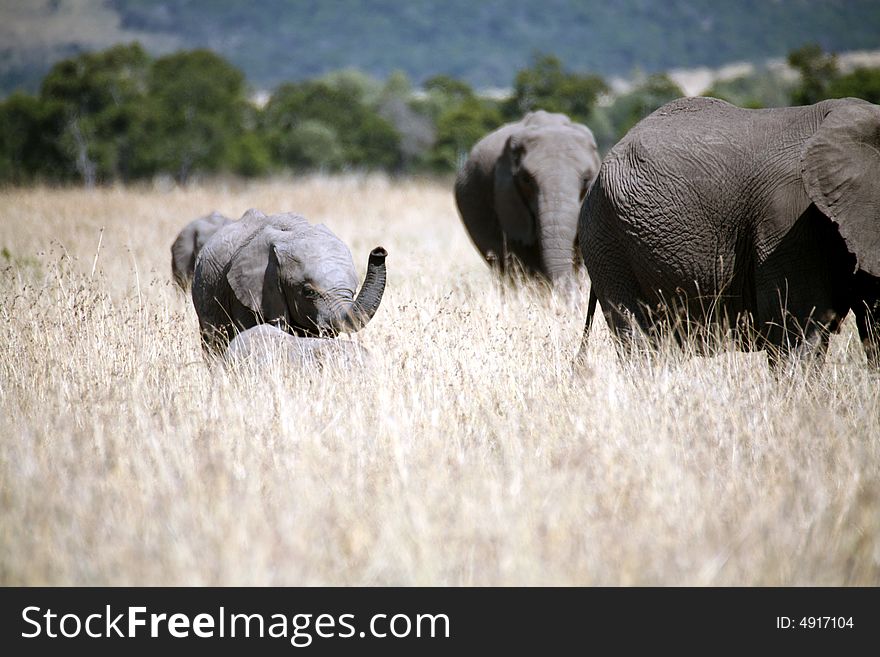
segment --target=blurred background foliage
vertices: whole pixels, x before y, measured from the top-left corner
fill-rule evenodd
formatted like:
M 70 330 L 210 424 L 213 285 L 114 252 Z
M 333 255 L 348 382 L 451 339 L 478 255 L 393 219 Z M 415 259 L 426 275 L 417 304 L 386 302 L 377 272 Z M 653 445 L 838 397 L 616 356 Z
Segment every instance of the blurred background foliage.
M 256 176 L 288 171 L 384 170 L 391 173 L 446 174 L 454 172 L 475 142 L 488 132 L 535 109 L 563 112 L 592 128 L 603 153 L 645 115 L 684 93 L 667 74 L 638 75 L 626 89 L 615 91 L 601 75 L 570 71 L 558 57 L 539 53 L 513 77 L 509 93 L 480 93 L 464 80 L 447 75 L 432 76 L 417 87 L 399 70 L 383 81 L 348 68 L 301 81 L 280 83 L 266 98 L 254 97 L 241 70 L 214 52 L 203 49 L 181 51 L 154 58 L 137 43 L 72 56 L 53 65 L 34 96 L 17 91 L 0 103 L 0 180 L 6 183 L 75 182 L 88 186 L 169 176 L 184 184 L 194 176 L 221 174 Z M 823 99 L 852 96 L 880 103 L 880 69 L 863 67 L 842 73 L 836 56 L 810 44 L 788 54 L 788 63 L 797 75 L 784 76 L 768 68 L 716 83 L 704 93 L 750 108 L 813 103 Z
M 627 75 L 637 66 L 652 74 L 675 67 L 718 66 L 737 61 L 757 62 L 782 55 L 812 40 L 833 51 L 880 48 L 880 4 L 875 0 L 639 0 L 478 0 L 262 0 L 258 3 L 244 3 L 239 0 L 107 0 L 104 7 L 115 13 L 122 28 L 146 38 L 176 39 L 179 48 L 206 47 L 220 53 L 241 69 L 255 86 L 268 89 L 284 82 L 318 77 L 334 70 L 354 66 L 382 80 L 399 68 L 418 85 L 437 74 L 449 74 L 478 88 L 509 87 L 514 72 L 529 65 L 532 51 L 552 52 L 577 73 L 594 72 L 605 77 Z

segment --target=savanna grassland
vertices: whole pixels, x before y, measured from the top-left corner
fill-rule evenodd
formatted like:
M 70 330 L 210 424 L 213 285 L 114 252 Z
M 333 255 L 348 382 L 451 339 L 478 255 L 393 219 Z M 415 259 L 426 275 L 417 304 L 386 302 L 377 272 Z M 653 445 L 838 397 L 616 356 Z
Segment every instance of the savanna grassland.
M 449 184 L 378 177 L 316 177 L 249 184 L 215 183 L 183 189 L 4 189 L 0 199 L 0 585 L 202 584 L 607 585 L 879 585 L 880 572 L 880 380 L 867 371 L 851 319 L 833 340 L 827 364 L 819 373 L 773 378 L 761 353 L 691 359 L 674 350 L 635 364 L 619 364 L 603 322 L 594 331 L 583 372 L 571 372 L 586 309 L 586 277 L 576 293 L 551 296 L 538 286 L 513 289 L 494 282 L 459 225 Z M 371 247 L 388 248 L 388 292 L 371 324 L 350 338 L 367 347 L 375 358 L 361 369 L 211 368 L 202 360 L 193 305 L 171 283 L 169 246 L 184 222 L 215 209 L 237 218 L 250 206 L 273 212 L 293 210 L 326 224 L 350 246 L 361 275 Z

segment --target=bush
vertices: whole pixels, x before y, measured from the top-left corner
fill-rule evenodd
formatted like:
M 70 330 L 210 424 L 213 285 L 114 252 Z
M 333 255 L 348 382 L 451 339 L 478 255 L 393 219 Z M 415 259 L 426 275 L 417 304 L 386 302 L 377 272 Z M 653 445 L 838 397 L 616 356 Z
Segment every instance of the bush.
M 307 81 L 302 83 L 281 85 L 272 96 L 263 113 L 263 129 L 278 163 L 296 168 L 319 166 L 339 167 L 343 163 L 369 168 L 395 168 L 400 162 L 400 138 L 394 128 L 373 109 L 364 103 L 360 91 L 354 86 L 335 87 L 321 81 Z M 322 145 L 332 149 L 325 155 L 316 145 Z
M 214 172 L 227 167 L 223 157 L 229 153 L 229 144 L 241 136 L 247 111 L 246 104 L 244 77 L 240 71 L 207 49 L 176 53 L 156 60 L 150 72 L 147 102 L 149 117 L 140 145 L 145 156 L 143 163 L 146 170 L 152 169 L 173 173 L 179 182 L 185 182 L 194 171 Z
M 55 113 L 54 128 L 50 134 L 56 145 L 58 160 L 48 167 L 54 175 L 63 178 L 78 174 L 88 187 L 98 181 L 129 178 L 132 170 L 137 128 L 143 120 L 144 102 L 150 59 L 138 43 L 115 46 L 101 52 L 85 54 L 58 62 L 49 72 L 41 85 L 40 97 L 48 111 Z
M 854 97 L 863 99 L 876 104 L 880 104 L 880 69 L 860 67 L 848 74 L 839 77 L 830 82 L 827 91 L 828 97 L 835 98 Z
M 66 156 L 60 149 L 58 138 L 64 125 L 62 111 L 59 105 L 43 101 L 33 96 L 16 92 L 0 104 L 0 180 L 17 184 L 27 183 L 39 178 L 50 180 L 59 180 L 71 175 Z
M 581 75 L 569 72 L 564 69 L 560 60 L 552 55 L 536 55 L 533 59 L 533 66 L 517 72 L 514 82 L 514 95 L 505 107 L 508 120 L 517 120 L 525 113 L 539 109 L 566 114 L 575 121 L 586 122 L 594 107 L 599 96 L 610 91 L 602 78 L 596 75 Z

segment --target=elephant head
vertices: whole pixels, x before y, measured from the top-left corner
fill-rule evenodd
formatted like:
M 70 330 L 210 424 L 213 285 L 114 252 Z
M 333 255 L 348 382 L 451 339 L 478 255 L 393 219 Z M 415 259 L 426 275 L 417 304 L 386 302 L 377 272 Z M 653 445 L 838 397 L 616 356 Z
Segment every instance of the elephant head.
M 514 253 L 522 246 L 520 257 L 527 269 L 533 269 L 553 281 L 570 272 L 578 255 L 576 247 L 577 225 L 580 206 L 598 171 L 599 161 L 594 138 L 586 127 L 572 122 L 565 116 L 540 111 L 529 114 L 507 138 L 494 170 L 494 194 L 496 214 L 509 247 Z
M 187 224 L 180 232 L 172 244 L 171 248 L 172 260 L 172 275 L 174 280 L 181 289 L 186 291 L 192 282 L 196 260 L 199 253 L 209 239 L 221 228 L 232 220 L 215 211 L 208 215 L 196 219 Z
M 356 295 L 357 280 L 350 250 L 324 225 L 312 225 L 302 217 L 292 214 L 267 215 L 251 209 L 239 221 L 224 228 L 203 251 L 197 263 L 193 296 L 207 346 L 225 346 L 214 337 L 220 328 L 227 339 L 236 331 L 269 322 L 295 335 L 310 336 L 334 336 L 341 332 L 357 332 L 368 323 L 378 309 L 385 287 L 385 250 L 379 246 L 370 253 L 365 281 Z

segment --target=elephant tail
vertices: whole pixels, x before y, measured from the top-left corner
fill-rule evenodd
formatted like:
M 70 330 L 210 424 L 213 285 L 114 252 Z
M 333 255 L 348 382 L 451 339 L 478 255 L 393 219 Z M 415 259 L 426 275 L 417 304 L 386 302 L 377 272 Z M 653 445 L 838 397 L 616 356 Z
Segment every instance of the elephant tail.
M 591 284 L 584 330 L 580 346 L 576 360 L 577 362 L 582 361 L 585 356 L 590 331 L 597 304 L 597 297 L 593 285 Z

